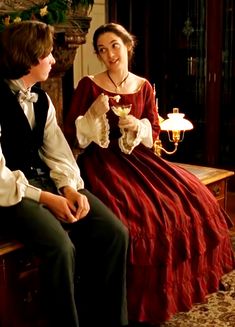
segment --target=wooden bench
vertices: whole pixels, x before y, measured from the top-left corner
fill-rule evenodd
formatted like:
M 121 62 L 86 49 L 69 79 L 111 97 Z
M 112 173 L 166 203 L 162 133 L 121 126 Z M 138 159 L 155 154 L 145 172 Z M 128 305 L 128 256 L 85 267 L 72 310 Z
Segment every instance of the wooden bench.
M 176 164 L 184 168 L 193 174 L 200 179 L 201 182 L 206 185 L 215 197 L 221 206 L 226 210 L 227 206 L 227 186 L 229 178 L 234 175 L 234 172 L 229 170 L 222 169 L 202 166 L 186 164 L 178 163 Z
M 39 259 L 32 253 L 25 248 L 23 244 L 15 240 L 2 240 L 0 243 L 0 327 L 31 327 L 33 326 L 42 327 L 46 326 L 46 321 L 43 320 L 40 303 L 40 286 L 38 270 L 40 263 Z

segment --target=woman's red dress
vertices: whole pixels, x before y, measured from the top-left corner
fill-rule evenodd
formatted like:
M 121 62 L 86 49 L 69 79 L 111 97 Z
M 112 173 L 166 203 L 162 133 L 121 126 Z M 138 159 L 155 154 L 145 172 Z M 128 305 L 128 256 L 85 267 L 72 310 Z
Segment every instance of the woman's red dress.
M 121 152 L 117 141 L 120 136 L 118 125 L 118 117 L 110 110 L 107 115 L 110 126 L 110 143 L 108 148 L 102 148 L 93 142 L 78 156 L 78 163 L 86 187 L 103 201 L 121 220 L 129 228 L 130 238 L 129 257 L 127 269 L 127 283 L 129 319 L 135 321 L 157 323 L 168 320 L 171 316 L 180 311 L 188 311 L 194 303 L 204 301 L 207 294 L 217 290 L 222 276 L 234 268 L 234 258 L 228 230 L 228 218 L 208 189 L 193 175 L 182 168 L 155 155 L 152 150 L 140 144 L 129 155 Z M 75 143 L 75 127 L 74 122 L 77 117 L 84 114 L 100 93 L 115 95 L 99 87 L 90 78 L 85 77 L 80 82 L 75 92 L 71 107 L 65 122 L 65 134 L 71 146 Z M 150 83 L 146 81 L 139 91 L 133 94 L 121 95 L 121 102 L 126 104 L 132 103 L 131 114 L 140 119 L 148 117 L 153 127 L 153 137 L 158 134 L 157 116 L 154 99 Z

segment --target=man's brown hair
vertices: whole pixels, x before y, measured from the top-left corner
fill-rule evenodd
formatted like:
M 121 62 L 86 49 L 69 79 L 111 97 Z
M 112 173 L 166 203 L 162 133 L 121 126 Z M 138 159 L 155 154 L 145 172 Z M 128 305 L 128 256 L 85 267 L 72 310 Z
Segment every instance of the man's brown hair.
M 17 79 L 29 73 L 31 67 L 35 66 L 39 63 L 39 59 L 42 59 L 49 55 L 53 48 L 54 28 L 50 25 L 37 21 L 31 20 L 33 21 L 22 21 L 18 23 L 13 23 L 5 27 L 3 31 L 0 34 L 0 72 L 1 78 L 10 79 Z

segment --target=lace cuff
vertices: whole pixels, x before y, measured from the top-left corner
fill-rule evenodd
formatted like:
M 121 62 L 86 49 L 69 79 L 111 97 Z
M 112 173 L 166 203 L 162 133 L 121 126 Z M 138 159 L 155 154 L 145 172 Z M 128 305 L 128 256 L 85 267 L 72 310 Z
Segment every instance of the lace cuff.
M 145 119 L 139 120 L 138 127 L 138 128 L 136 132 L 130 131 L 124 130 L 126 129 L 121 129 L 122 136 L 119 139 L 119 146 L 122 152 L 129 154 L 132 152 L 135 147 L 141 143 L 145 145 L 146 147 L 150 148 L 153 146 L 152 129 L 151 125 L 148 119 L 144 118 Z
M 109 144 L 109 126 L 108 121 L 106 117 L 106 114 L 103 115 L 98 117 L 94 117 L 89 110 L 88 110 L 86 114 L 84 116 L 80 116 L 76 119 L 75 123 L 76 127 L 76 134 L 79 145 L 82 148 L 86 148 L 92 141 L 96 143 L 101 147 L 103 148 L 107 148 Z

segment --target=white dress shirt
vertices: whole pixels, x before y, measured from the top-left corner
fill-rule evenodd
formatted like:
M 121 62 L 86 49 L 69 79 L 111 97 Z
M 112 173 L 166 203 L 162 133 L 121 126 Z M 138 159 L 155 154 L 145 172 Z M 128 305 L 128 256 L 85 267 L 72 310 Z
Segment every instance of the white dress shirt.
M 57 123 L 55 109 L 48 95 L 49 109 L 44 132 L 43 145 L 39 151 L 39 155 L 49 168 L 50 170 L 50 176 L 54 182 L 58 190 L 64 186 L 70 186 L 77 190 L 84 188 L 84 183 L 80 175 L 80 171 L 70 148 L 60 128 Z M 19 170 L 11 171 L 6 165 L 5 160 L 0 143 L 0 206 L 10 206 L 20 202 L 23 197 L 29 198 L 39 202 L 41 191 L 42 190 L 29 184 L 29 183 L 23 172 Z M 34 116 L 33 103 L 26 101 L 21 106 L 32 128 L 33 127 L 35 118 Z M 8 83 L 13 92 L 15 92 L 20 89 L 24 91 L 22 80 L 8 81 Z M 1 125 L 0 127 L 0 137 L 1 135 Z M 27 104 L 27 110 L 25 105 L 25 104 Z

